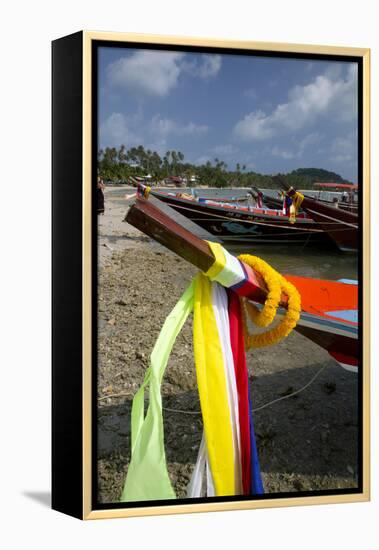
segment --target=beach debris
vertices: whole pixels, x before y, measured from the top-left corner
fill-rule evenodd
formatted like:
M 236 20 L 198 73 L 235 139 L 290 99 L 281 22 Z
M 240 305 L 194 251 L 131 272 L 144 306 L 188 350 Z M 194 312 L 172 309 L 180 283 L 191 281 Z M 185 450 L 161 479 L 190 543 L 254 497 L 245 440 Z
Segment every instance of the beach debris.
M 287 396 L 293 393 L 294 391 L 294 390 L 293 386 L 288 386 L 285 390 L 279 393 L 280 396 Z
M 324 391 L 328 394 L 331 394 L 335 392 L 337 387 L 335 382 L 325 382 L 323 386 Z

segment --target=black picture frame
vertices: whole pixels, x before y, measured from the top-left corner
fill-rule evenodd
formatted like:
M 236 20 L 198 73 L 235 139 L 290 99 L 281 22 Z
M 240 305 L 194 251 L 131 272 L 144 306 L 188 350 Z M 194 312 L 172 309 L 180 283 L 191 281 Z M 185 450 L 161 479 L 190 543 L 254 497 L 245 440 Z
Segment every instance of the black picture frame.
M 83 31 L 55 40 L 52 47 L 52 212 L 53 216 L 52 315 L 52 507 L 56 510 L 83 519 L 151 514 L 162 514 L 318 503 L 363 501 L 369 499 L 369 403 L 369 308 L 368 265 L 369 229 L 368 205 L 369 197 L 369 49 L 277 44 L 242 43 L 182 38 L 127 35 Z M 360 474 L 358 488 L 326 491 L 316 495 L 312 492 L 265 495 L 256 498 L 238 497 L 199 499 L 192 505 L 185 499 L 173 501 L 151 501 L 126 505 L 122 503 L 100 504 L 97 497 L 96 440 L 97 410 L 97 308 L 97 227 L 96 196 L 92 191 L 96 177 L 98 124 L 97 115 L 97 52 L 99 47 L 147 48 L 215 53 L 237 53 L 241 55 L 251 55 L 356 61 L 358 65 L 359 97 L 359 202 L 361 221 L 360 246 L 358 254 L 360 284 L 359 311 L 362 370 L 359 381 L 360 438 L 359 451 Z

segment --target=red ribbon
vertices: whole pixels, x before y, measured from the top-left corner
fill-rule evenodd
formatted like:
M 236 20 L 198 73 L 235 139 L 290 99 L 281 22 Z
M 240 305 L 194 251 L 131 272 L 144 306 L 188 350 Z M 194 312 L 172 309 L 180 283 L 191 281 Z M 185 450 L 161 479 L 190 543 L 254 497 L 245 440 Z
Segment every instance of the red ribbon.
M 248 373 L 246 363 L 244 340 L 240 301 L 236 293 L 228 290 L 229 306 L 228 305 L 229 314 L 230 336 L 231 345 L 234 362 L 238 399 L 241 451 L 242 479 L 243 491 L 245 495 L 251 494 L 251 446 L 249 416 L 249 400 Z

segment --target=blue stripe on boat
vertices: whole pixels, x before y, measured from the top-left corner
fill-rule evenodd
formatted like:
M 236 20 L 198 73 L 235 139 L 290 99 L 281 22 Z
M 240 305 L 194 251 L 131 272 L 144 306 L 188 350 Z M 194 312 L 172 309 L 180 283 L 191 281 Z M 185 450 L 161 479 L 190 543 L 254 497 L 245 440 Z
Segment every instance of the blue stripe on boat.
M 358 312 L 357 308 L 352 310 L 341 310 L 324 312 L 328 315 L 344 320 L 356 323 L 358 323 Z
M 309 314 L 302 312 L 301 314 L 300 323 L 302 319 L 307 322 L 307 321 L 315 324 L 322 325 L 332 328 L 342 330 L 353 334 L 357 334 L 358 330 L 358 326 L 347 325 L 342 321 L 338 321 L 330 319 L 330 320 L 317 316 Z
M 349 279 L 340 279 L 337 281 L 345 284 L 347 284 L 358 285 L 358 281 L 357 280 Z

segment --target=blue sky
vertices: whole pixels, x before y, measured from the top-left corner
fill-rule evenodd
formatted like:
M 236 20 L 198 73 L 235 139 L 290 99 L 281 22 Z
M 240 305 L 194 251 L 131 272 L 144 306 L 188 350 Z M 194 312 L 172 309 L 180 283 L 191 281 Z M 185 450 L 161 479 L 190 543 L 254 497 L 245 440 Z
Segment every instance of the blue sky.
M 228 55 L 205 54 L 113 48 L 99 48 L 99 147 L 124 145 L 128 148 L 140 144 L 163 155 L 167 150 L 181 150 L 187 161 L 199 164 L 216 157 L 227 162 L 229 168 L 234 169 L 237 162 L 249 169 L 266 174 L 289 171 L 299 167 L 316 167 L 335 171 L 351 181 L 357 182 L 357 65 L 352 63 Z

